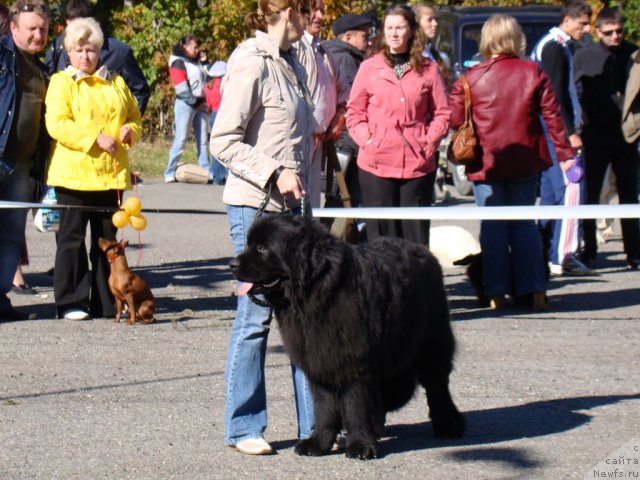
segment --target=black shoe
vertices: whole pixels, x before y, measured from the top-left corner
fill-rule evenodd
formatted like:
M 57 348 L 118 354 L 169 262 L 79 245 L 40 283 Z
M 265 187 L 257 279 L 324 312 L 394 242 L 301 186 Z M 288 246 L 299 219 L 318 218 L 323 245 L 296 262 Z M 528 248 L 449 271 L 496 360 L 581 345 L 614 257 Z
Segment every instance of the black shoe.
M 36 314 L 32 313 L 29 314 L 21 312 L 15 309 L 11 305 L 10 307 L 0 310 L 0 322 L 5 321 L 33 320 L 37 318 Z
M 590 269 L 595 269 L 596 259 L 592 257 L 581 257 L 580 261 L 586 266 Z
M 630 258 L 626 260 L 630 269 L 637 270 L 640 265 L 640 258 Z

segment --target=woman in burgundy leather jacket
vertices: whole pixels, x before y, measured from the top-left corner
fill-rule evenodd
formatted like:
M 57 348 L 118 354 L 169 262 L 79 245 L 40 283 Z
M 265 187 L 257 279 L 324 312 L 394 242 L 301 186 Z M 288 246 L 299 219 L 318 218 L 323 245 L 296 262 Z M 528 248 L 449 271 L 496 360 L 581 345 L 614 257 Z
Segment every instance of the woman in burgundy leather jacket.
M 569 145 L 554 92 L 547 76 L 536 63 L 523 59 L 526 39 L 515 18 L 504 15 L 494 15 L 483 25 L 479 52 L 487 59 L 464 74 L 470 85 L 472 101 L 472 117 L 481 148 L 479 159 L 465 168 L 467 176 L 472 182 L 477 206 L 498 206 L 535 205 L 539 173 L 551 165 L 540 119 L 545 119 L 564 171 L 571 166 L 574 151 Z M 509 294 L 528 303 L 535 311 L 547 308 L 544 265 L 540 236 L 533 220 L 513 221 L 482 221 L 480 239 L 484 269 L 484 285 L 494 310 L 505 307 L 505 295 Z M 458 80 L 453 86 L 449 99 L 452 112 L 452 128 L 460 127 L 464 119 L 464 90 Z

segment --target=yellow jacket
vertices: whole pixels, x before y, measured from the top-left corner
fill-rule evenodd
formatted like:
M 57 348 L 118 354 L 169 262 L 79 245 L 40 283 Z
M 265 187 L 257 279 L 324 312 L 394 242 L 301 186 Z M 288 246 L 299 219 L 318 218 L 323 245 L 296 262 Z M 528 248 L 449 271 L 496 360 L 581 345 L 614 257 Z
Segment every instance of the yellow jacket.
M 120 143 L 120 128 L 125 125 L 131 128 L 133 143 L 141 136 L 141 116 L 136 100 L 121 76 L 108 72 L 104 66 L 91 75 L 84 74 L 70 66 L 52 76 L 46 93 L 46 126 L 51 137 L 56 141 L 52 148 L 46 183 L 51 186 L 59 186 L 75 190 L 96 191 L 131 188 L 127 151 Z M 119 144 L 114 158 L 98 146 L 95 141 L 99 133 L 113 137 Z

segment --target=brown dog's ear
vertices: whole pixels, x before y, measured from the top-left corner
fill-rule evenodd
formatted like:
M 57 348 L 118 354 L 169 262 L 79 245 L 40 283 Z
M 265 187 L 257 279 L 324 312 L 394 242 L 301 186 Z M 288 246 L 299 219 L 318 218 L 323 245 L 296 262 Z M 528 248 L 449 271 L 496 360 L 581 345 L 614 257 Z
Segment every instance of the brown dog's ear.
M 127 241 L 121 241 L 122 247 L 123 249 L 127 247 L 129 244 L 129 242 Z

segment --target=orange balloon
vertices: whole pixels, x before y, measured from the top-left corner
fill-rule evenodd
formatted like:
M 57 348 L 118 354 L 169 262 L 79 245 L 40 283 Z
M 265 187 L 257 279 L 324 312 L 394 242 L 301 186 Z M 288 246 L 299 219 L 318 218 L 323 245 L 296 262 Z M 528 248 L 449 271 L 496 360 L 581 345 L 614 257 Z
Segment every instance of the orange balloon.
M 118 228 L 122 228 L 126 227 L 129 222 L 129 214 L 124 211 L 120 210 L 116 212 L 115 212 L 112 217 L 112 223 Z
M 141 201 L 136 197 L 130 197 L 124 202 L 123 206 L 125 211 L 130 215 L 137 215 L 141 212 L 142 206 Z
M 136 230 L 140 231 L 145 229 L 147 225 L 147 221 L 145 217 L 141 214 L 137 215 L 132 215 L 129 217 L 129 221 L 132 227 Z

